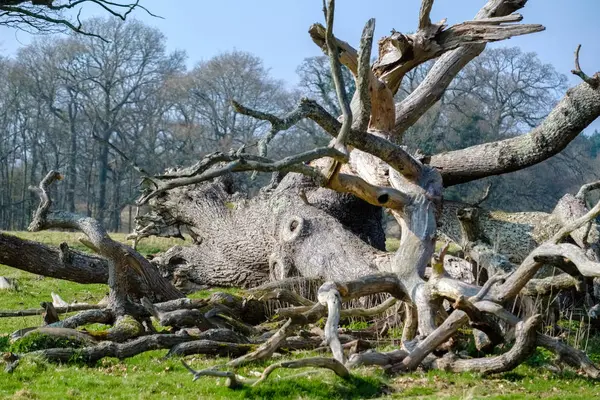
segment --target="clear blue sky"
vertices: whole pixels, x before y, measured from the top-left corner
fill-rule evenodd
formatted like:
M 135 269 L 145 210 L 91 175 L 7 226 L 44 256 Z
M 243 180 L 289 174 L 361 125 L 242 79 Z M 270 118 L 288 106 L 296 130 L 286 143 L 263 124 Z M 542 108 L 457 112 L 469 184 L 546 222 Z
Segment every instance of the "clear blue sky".
M 295 69 L 304 58 L 322 54 L 307 35 L 307 28 L 314 22 L 322 22 L 321 0 L 142 0 L 141 4 L 165 19 L 154 18 L 141 11 L 134 13 L 135 17 L 163 31 L 168 39 L 169 49 L 184 49 L 187 53 L 190 66 L 203 59 L 207 59 L 223 51 L 234 49 L 248 51 L 262 58 L 274 77 L 285 81 L 292 85 L 297 81 Z M 589 75 L 600 70 L 600 0 L 531 0 L 521 11 L 525 23 L 540 23 L 546 26 L 546 31 L 501 42 L 500 46 L 519 46 L 525 51 L 535 51 L 543 61 L 553 64 L 559 72 L 569 75 L 573 64 L 573 53 L 578 43 L 583 45 L 581 55 L 582 67 Z M 376 38 L 386 35 L 392 28 L 404 32 L 415 31 L 420 0 L 337 0 L 334 33 L 340 38 L 356 46 L 365 21 L 372 16 L 376 18 Z M 486 0 L 436 0 L 432 13 L 432 20 L 437 21 L 446 17 L 449 25 L 471 19 Z M 4 28 L 0 30 L 0 48 L 4 54 L 13 54 L 20 45 L 28 43 L 31 39 L 28 34 Z M 86 7 L 82 15 L 86 17 L 100 13 L 95 7 Z M 570 86 L 579 83 L 576 77 L 570 77 Z
M 139 10 L 134 16 L 166 33 L 169 49 L 183 49 L 188 53 L 190 65 L 226 50 L 235 49 L 249 51 L 261 57 L 274 76 L 292 83 L 296 80 L 295 69 L 303 58 L 321 54 L 320 50 L 311 42 L 306 30 L 312 22 L 322 22 L 321 0 L 142 0 L 141 4 L 165 19 L 156 19 Z M 573 65 L 573 52 L 579 42 L 583 45 L 581 57 L 583 69 L 590 74 L 600 69 L 600 0 L 530 0 L 522 11 L 525 23 L 540 23 L 546 26 L 546 31 L 501 42 L 501 45 L 518 46 L 527 51 L 536 51 L 544 62 L 552 63 L 561 72 L 568 74 Z M 336 9 L 335 34 L 344 40 L 356 45 L 365 21 L 374 16 L 377 22 L 376 39 L 387 34 L 392 28 L 404 32 L 414 31 L 416 25 L 420 0 L 338 0 Z M 437 21 L 446 17 L 451 24 L 471 19 L 486 0 L 437 0 L 432 11 L 432 20 Z M 22 44 L 30 42 L 29 34 L 3 28 L 0 32 L 0 47 L 4 54 L 12 54 Z M 86 17 L 100 12 L 96 8 L 86 7 L 82 15 Z M 578 82 L 574 77 L 570 83 Z

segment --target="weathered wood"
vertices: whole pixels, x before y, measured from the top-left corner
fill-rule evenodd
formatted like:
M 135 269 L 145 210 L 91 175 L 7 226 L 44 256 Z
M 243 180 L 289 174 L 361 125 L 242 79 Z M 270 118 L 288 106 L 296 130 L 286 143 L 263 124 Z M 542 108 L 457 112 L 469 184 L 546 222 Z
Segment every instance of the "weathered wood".
M 298 368 L 315 367 L 328 369 L 332 371 L 341 378 L 347 378 L 351 375 L 345 366 L 337 360 L 329 358 L 314 357 L 312 358 L 306 358 L 298 360 L 282 362 L 270 365 L 267 369 L 264 370 L 261 376 L 253 385 L 254 386 L 259 384 L 268 378 L 273 371 L 279 368 Z
M 213 326 L 206 318 L 202 312 L 196 309 L 182 309 L 165 312 L 160 311 L 145 297 L 140 300 L 142 304 L 149 314 L 155 317 L 161 326 L 175 328 L 196 327 L 202 330 L 211 329 Z
M 368 128 L 372 113 L 371 92 L 373 89 L 370 64 L 372 44 L 373 40 L 375 25 L 375 19 L 368 20 L 364 27 L 360 42 L 358 54 L 357 58 L 358 62 L 358 66 L 356 76 L 356 86 L 357 88 L 353 102 L 359 102 L 355 107 L 358 112 L 352 111 L 355 116 L 353 128 L 363 131 Z
M 77 349 L 71 348 L 57 348 L 35 351 L 27 354 L 31 356 L 40 356 L 52 362 L 68 363 L 74 360 L 78 360 L 86 363 L 93 364 L 105 357 L 114 357 L 120 359 L 129 358 L 147 351 L 171 348 L 178 344 L 194 340 L 194 337 L 166 334 L 147 335 L 124 343 L 117 343 L 108 341 L 100 343 L 94 346 L 85 347 Z M 219 343 L 213 343 L 212 346 L 206 346 L 212 351 L 219 351 Z
M 77 343 L 84 346 L 91 346 L 96 344 L 96 341 L 93 336 L 75 329 L 67 328 L 62 328 L 45 326 L 43 327 L 27 331 L 22 337 L 25 337 L 36 334 L 54 338 L 68 339 L 72 343 Z
M 527 296 L 551 296 L 555 295 L 561 291 L 573 288 L 580 288 L 582 282 L 579 280 L 568 274 L 558 274 L 560 275 L 537 279 L 531 279 L 525 286 L 520 293 Z
M 58 249 L 42 244 L 0 232 L 0 263 L 35 274 L 59 279 L 63 279 L 79 283 L 108 283 L 108 262 L 100 257 L 83 253 L 69 248 L 66 244 L 62 244 Z
M 297 326 L 297 323 L 293 323 L 293 319 L 290 318 L 279 330 L 264 343 L 251 353 L 242 356 L 228 362 L 227 366 L 234 368 L 237 368 L 250 362 L 270 358 L 275 351 L 279 348 L 286 338 L 292 334 Z
M 85 325 L 94 323 L 111 324 L 115 321 L 116 316 L 111 309 L 104 308 L 102 309 L 95 309 L 83 311 L 79 313 L 64 319 L 65 320 L 55 323 L 61 327 L 68 328 L 76 328 Z
M 523 322 L 518 322 L 516 329 L 516 341 L 509 351 L 499 356 L 486 358 L 460 359 L 450 353 L 447 356 L 437 360 L 433 364 L 434 368 L 455 372 L 476 372 L 484 374 L 489 374 L 505 372 L 513 369 L 526 360 L 534 352 L 536 345 L 537 329 L 541 322 L 541 315 L 536 315 Z
M 556 354 L 559 358 L 559 360 L 574 368 L 583 370 L 588 377 L 595 379 L 600 379 L 600 371 L 583 351 L 574 348 L 562 342 L 559 339 L 544 335 L 539 334 L 537 338 L 537 345 L 545 348 Z
M 426 77 L 416 89 L 402 101 L 395 105 L 396 119 L 394 129 L 395 135 L 399 137 L 408 129 L 435 104 L 439 101 L 454 78 L 471 60 L 479 55 L 486 48 L 485 43 L 466 44 L 444 54 L 438 58 Z M 527 0 L 508 1 L 504 0 L 489 0 L 479 11 L 475 17 L 476 20 L 504 17 L 524 7 Z
M 225 342 L 203 339 L 197 340 L 191 339 L 193 340 L 174 345 L 168 353 L 166 357 L 179 356 L 184 356 L 196 354 L 202 354 L 219 356 L 224 357 L 238 357 L 248 353 L 253 347 L 252 345 L 248 344 Z
M 184 366 L 193 376 L 193 381 L 195 381 L 201 377 L 204 376 L 223 377 L 227 378 L 226 386 L 231 389 L 236 389 L 242 387 L 244 383 L 248 383 L 247 379 L 236 375 L 234 372 L 228 371 L 221 371 L 214 369 L 208 369 L 197 371 L 192 368 L 183 360 L 180 360 Z
M 108 282 L 110 290 L 109 295 L 109 305 L 119 315 L 124 315 L 128 312 L 131 312 L 128 298 L 140 298 L 146 296 L 156 301 L 172 300 L 184 296 L 170 282 L 160 275 L 157 269 L 146 259 L 130 247 L 113 240 L 97 220 L 68 212 L 60 211 L 51 211 L 52 201 L 49 196 L 49 187 L 58 180 L 62 180 L 62 175 L 56 171 L 50 171 L 40 183 L 37 188 L 32 188 L 39 196 L 40 202 L 28 230 L 33 232 L 51 228 L 76 229 L 84 233 L 88 239 L 83 242 L 95 251 L 110 260 Z M 128 276 L 132 269 L 138 275 L 138 279 L 131 281 Z
M 466 313 L 456 310 L 433 332 L 428 335 L 423 341 L 419 342 L 415 348 L 403 359 L 401 363 L 391 367 L 391 372 L 404 371 L 410 371 L 416 369 L 426 356 L 447 340 L 462 326 L 468 321 L 468 317 Z
M 344 84 L 340 61 L 339 60 L 338 49 L 333 33 L 333 29 L 335 4 L 335 0 L 329 0 L 327 6 L 324 10 L 326 21 L 326 29 L 325 42 L 330 62 L 330 68 L 339 105 L 342 111 L 342 124 L 333 147 L 343 152 L 347 157 L 348 151 L 345 146 L 347 137 L 352 126 L 353 118 L 352 112 Z M 331 179 L 331 176 L 338 173 L 341 165 L 338 160 L 331 160 L 335 164 L 330 168 L 334 169 L 326 173 L 327 180 Z
M 299 177 L 288 175 L 274 191 L 254 198 L 239 205 L 234 211 L 225 207 L 231 200 L 227 180 L 202 185 L 171 190 L 163 196 L 152 200 L 152 206 L 191 228 L 198 237 L 204 238 L 200 243 L 187 247 L 175 247 L 153 260 L 163 273 L 176 283 L 193 284 L 197 289 L 215 286 L 253 287 L 263 284 L 271 279 L 271 271 L 278 280 L 298 276 L 337 280 L 345 280 L 362 275 L 366 271 L 379 272 L 378 266 L 389 262 L 389 255 L 365 243 L 332 216 L 311 204 L 318 204 L 321 193 L 317 190 L 306 191 L 310 204 L 306 204 L 295 192 Z M 355 224 L 355 231 L 370 230 L 369 218 L 365 215 L 367 225 Z M 360 214 L 366 203 L 349 206 Z M 325 259 L 337 268 L 324 268 Z M 297 231 L 296 235 L 292 235 L 291 228 Z M 306 223 L 296 225 L 300 219 Z M 364 240 L 370 240 L 371 235 L 367 235 Z
M 380 353 L 373 351 L 350 355 L 348 362 L 344 365 L 349 369 L 361 366 L 377 365 L 383 367 L 399 363 L 410 353 L 403 350 L 395 350 L 393 351 L 384 353 Z
M 408 69 L 456 48 L 444 62 L 454 60 L 459 68 L 484 46 L 463 46 L 541 30 L 539 25 L 502 25 L 521 19 L 515 16 L 503 17 L 522 6 L 525 1 L 490 0 L 474 21 L 446 28 L 444 21 L 434 25 L 429 18 L 434 1 L 423 0 L 417 32 L 408 36 L 395 31 L 381 41 L 378 62 L 368 71 L 367 48 L 372 29 L 368 24 L 359 57 L 350 45 L 333 37 L 334 0 L 329 0 L 322 43 L 327 47 L 343 118 L 341 122 L 307 99 L 283 119 L 236 104 L 237 111 L 271 123 L 271 136 L 303 118 L 311 118 L 335 138 L 333 146 L 313 150 L 277 161 L 241 151 L 208 155 L 193 167 L 146 179 L 156 185 L 140 199 L 171 219 L 172 226 L 187 225 L 197 245 L 192 250 L 176 249 L 164 256 L 167 266 L 180 263 L 187 250 L 210 267 L 189 273 L 202 275 L 191 287 L 224 282 L 248 286 L 298 276 L 325 278 L 326 282 L 317 294 L 318 303 L 283 289 L 269 292 L 264 298 L 287 300 L 300 306 L 285 310 L 291 317 L 257 349 L 226 364 L 234 369 L 251 361 L 267 359 L 288 342 L 297 329 L 326 315 L 325 340 L 332 350 L 335 360 L 315 359 L 274 365 L 266 369 L 259 383 L 275 368 L 311 365 L 331 368 L 343 377 L 348 375 L 338 327 L 342 302 L 387 291 L 396 299 L 406 301 L 406 340 L 420 333 L 419 339 L 403 345 L 412 350 L 407 354 L 371 358 L 380 362 L 398 360 L 392 370 L 413 370 L 469 320 L 496 343 L 503 339 L 499 327 L 483 308 L 493 309 L 495 316 L 508 312 L 499 305 L 520 293 L 542 265 L 540 258 L 567 257 L 581 275 L 599 276 L 598 260 L 590 260 L 580 247 L 558 243 L 600 212 L 600 205 L 574 221 L 561 221 L 561 230 L 533 251 L 528 247 L 517 270 L 501 284 L 493 276 L 483 287 L 458 281 L 448 276 L 434 254 L 437 223 L 443 209 L 442 194 L 444 186 L 525 167 L 550 156 L 575 137 L 572 131 L 585 126 L 600 113 L 600 98 L 595 87 L 580 86 L 572 90 L 540 127 L 527 136 L 452 152 L 452 156 L 415 157 L 391 140 L 398 140 L 398 119 L 392 98 Z M 378 252 L 344 229 L 337 219 L 315 212 L 305 191 L 292 196 L 285 192 L 298 187 L 282 181 L 280 186 L 261 193 L 254 202 L 267 204 L 254 210 L 243 205 L 228 206 L 234 192 L 222 182 L 203 182 L 232 172 L 249 170 L 296 172 L 310 177 L 317 186 L 355 195 L 371 205 L 389 208 L 402 229 L 399 249 L 393 254 Z M 135 270 L 142 283 L 132 297 L 139 299 L 152 287 L 145 272 L 151 265 L 132 250 L 112 241 L 95 221 L 70 214 L 50 211 L 51 202 L 45 187 L 59 177 L 54 172 L 39 187 L 41 202 L 31 228 L 63 227 L 80 229 L 88 235 L 87 245 L 109 259 L 110 309 L 89 311 L 62 323 L 68 326 L 91 320 L 116 320 L 116 331 L 127 313 L 143 316 L 149 312 L 166 325 L 181 326 L 197 325 L 206 316 L 184 301 L 161 308 L 145 300 L 146 312 L 126 297 L 133 288 L 126 278 L 127 271 Z M 502 356 L 480 360 L 441 359 L 437 366 L 455 371 L 470 370 L 491 373 L 513 368 L 532 352 L 538 316 L 517 326 L 515 347 Z M 463 222 L 463 244 L 475 261 L 491 270 L 497 267 L 491 241 L 480 228 L 480 221 Z M 120 344 L 100 344 L 86 353 L 89 360 L 101 353 L 126 356 L 142 348 L 159 348 L 177 340 L 154 335 Z M 340 63 L 348 65 L 358 81 L 358 122 L 352 127 L 354 110 L 349 106 L 341 80 Z M 239 310 L 216 304 L 208 313 L 210 320 L 240 318 Z M 204 351 L 213 345 L 203 338 L 191 345 L 183 335 L 177 352 Z M 204 375 L 227 376 L 234 387 L 245 382 L 231 373 L 215 371 L 192 371 L 195 378 Z M 443 92 L 445 80 L 438 75 L 442 70 L 458 72 L 455 67 L 442 66 L 429 72 Z M 455 300 L 456 310 L 448 316 L 442 306 L 443 299 Z M 572 236 L 577 244 L 585 248 L 588 234 Z M 186 270 L 175 268 L 173 279 L 185 278 Z M 228 344 L 238 351 L 248 351 L 247 344 Z M 174 290 L 164 300 L 177 300 L 180 294 Z M 429 280 L 424 280 L 426 268 L 432 264 Z M 438 99 L 435 89 L 424 94 Z M 360 313 L 380 312 L 384 306 Z M 311 33 L 315 39 L 320 31 L 317 26 Z M 417 112 L 399 118 L 414 118 Z M 346 145 L 355 149 L 348 155 Z M 229 223 L 229 231 L 220 228 Z M 240 239 L 245 230 L 253 230 Z
M 584 82 L 569 90 L 566 95 L 554 108 L 542 123 L 527 134 L 504 140 L 477 145 L 463 149 L 432 155 L 429 164 L 439 170 L 444 180 L 445 187 L 467 182 L 486 177 L 516 171 L 538 163 L 556 154 L 562 150 L 582 131 L 600 115 L 600 89 L 594 88 Z
M 576 349 L 556 338 L 551 337 L 544 334 L 538 334 L 536 338 L 536 344 L 549 350 L 558 356 L 560 361 L 565 363 L 570 366 L 581 370 L 589 377 L 595 379 L 600 378 L 600 370 L 596 366 L 583 351 Z M 483 311 L 490 312 L 511 325 L 517 325 L 521 320 L 498 304 L 487 301 L 480 301 L 477 306 Z
M 325 336 L 325 342 L 331 349 L 334 359 L 343 365 L 345 362 L 345 356 L 338 335 L 338 331 L 341 309 L 341 296 L 334 282 L 327 282 L 319 289 L 318 296 L 318 300 L 321 305 L 327 305 L 328 313 L 326 323 L 324 328 Z
M 498 324 L 489 316 L 483 313 L 468 300 L 463 296 L 461 296 L 454 302 L 453 307 L 458 310 L 464 311 L 469 317 L 471 327 L 484 333 L 489 338 L 489 342 L 480 343 L 476 343 L 479 351 L 488 351 L 496 345 L 502 343 L 504 339 L 502 332 Z
M 41 315 L 45 312 L 45 308 L 33 308 L 35 309 L 15 310 L 17 311 L 5 310 L 0 311 L 0 318 L 9 317 L 7 318 L 26 316 L 30 316 Z M 54 307 L 55 311 L 59 314 L 61 314 L 79 311 L 88 310 L 103 309 L 107 306 L 103 305 L 93 304 L 74 304 L 67 307 Z
M 44 321 L 44 324 L 48 325 L 54 323 L 58 322 L 60 320 L 57 312 L 53 304 L 49 302 L 42 302 L 41 305 L 44 309 L 44 312 L 42 313 L 42 317 Z

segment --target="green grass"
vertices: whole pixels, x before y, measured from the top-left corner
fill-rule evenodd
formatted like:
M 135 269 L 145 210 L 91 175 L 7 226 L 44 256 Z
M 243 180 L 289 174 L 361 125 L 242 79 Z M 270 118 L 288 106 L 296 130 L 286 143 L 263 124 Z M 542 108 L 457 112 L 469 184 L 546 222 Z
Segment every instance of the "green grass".
M 49 245 L 56 246 L 63 242 L 68 243 L 70 247 L 81 251 L 88 251 L 88 248 L 78 241 L 82 234 L 78 232 L 47 231 L 35 232 L 17 231 L 15 232 L 10 232 L 10 234 L 21 238 L 44 243 Z M 191 242 L 173 238 L 167 238 L 149 237 L 140 241 L 138 245 L 138 251 L 142 254 L 149 255 L 164 251 L 176 245 L 184 245 Z M 113 233 L 109 235 L 114 239 L 132 246 L 132 241 L 126 240 L 127 234 L 121 233 Z
M 246 398 L 267 399 L 300 398 L 323 399 L 356 399 L 374 397 L 381 393 L 379 379 L 358 377 L 348 381 L 341 380 L 330 373 L 321 373 L 317 375 L 287 380 L 269 382 L 256 388 L 245 388 L 237 391 L 226 388 L 224 379 L 206 378 L 193 382 L 190 373 L 182 367 L 179 359 L 162 360 L 164 352 L 154 351 L 134 357 L 123 362 L 113 359 L 105 359 L 94 367 L 50 365 L 40 360 L 27 361 L 24 365 L 20 365 L 13 374 L 0 381 L 0 398 L 9 398 L 19 392 L 28 398 L 60 399 L 81 398 L 91 398 L 118 399 L 122 398 L 157 399 L 242 399 Z M 225 363 L 225 359 L 212 359 L 208 360 L 198 357 L 188 357 L 187 361 L 195 368 L 203 368 L 219 363 Z M 249 375 L 254 371 L 262 370 L 265 365 L 256 365 L 240 369 L 239 374 Z M 294 371 L 282 371 L 279 375 L 292 375 Z
M 551 358 L 548 353 L 540 350 L 524 365 L 509 373 L 483 378 L 475 374 L 458 374 L 436 371 L 387 377 L 378 369 L 360 369 L 352 373 L 355 377 L 346 382 L 327 371 L 318 371 L 313 374 L 286 379 L 303 371 L 289 370 L 276 370 L 268 381 L 256 388 L 245 388 L 241 390 L 231 390 L 225 387 L 225 379 L 204 378 L 193 383 L 190 373 L 183 368 L 179 359 L 162 359 L 167 350 L 148 352 L 126 360 L 105 359 L 94 366 L 50 364 L 40 359 L 26 359 L 11 375 L 0 371 L 0 399 L 199 399 L 358 399 L 365 398 L 440 399 L 585 399 L 600 398 L 600 384 L 568 371 L 557 375 L 543 368 Z M 0 265 L 0 275 L 18 279 L 18 291 L 0 291 L 0 310 L 39 307 L 39 302 L 51 300 L 50 293 L 54 291 L 67 301 L 94 302 L 102 298 L 107 291 L 106 285 L 84 285 L 37 276 Z M 6 350 L 8 345 L 6 335 L 17 329 L 41 325 L 41 317 L 0 318 L 0 351 Z M 18 232 L 18 236 L 54 245 L 66 241 L 73 247 L 84 249 L 77 245 L 78 234 L 55 232 L 45 232 L 33 234 Z M 176 240 L 152 239 L 147 243 L 141 242 L 140 251 L 149 254 L 164 250 L 173 245 L 183 243 Z M 185 359 L 192 367 L 199 369 L 225 363 L 226 359 L 206 358 L 202 356 L 190 356 Z M 238 374 L 251 377 L 264 369 L 268 363 L 256 363 L 240 369 Z M 209 296 L 214 290 L 195 293 L 194 297 Z M 294 358 L 316 355 L 311 353 L 293 354 Z M 600 351 L 594 351 L 590 356 L 600 360 Z M 354 328 L 365 328 L 363 323 L 354 321 Z M 124 240 L 124 235 L 113 235 L 119 240 Z M 596 340 L 596 348 L 600 349 L 600 340 Z

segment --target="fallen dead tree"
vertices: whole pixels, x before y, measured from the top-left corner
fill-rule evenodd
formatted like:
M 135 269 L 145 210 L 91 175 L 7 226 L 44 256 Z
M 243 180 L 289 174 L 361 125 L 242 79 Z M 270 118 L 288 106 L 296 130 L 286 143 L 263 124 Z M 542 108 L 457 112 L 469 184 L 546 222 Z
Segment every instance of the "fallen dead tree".
M 485 229 L 488 220 L 474 206 L 455 209 L 459 240 L 468 257 L 490 274 L 482 284 L 455 279 L 445 271 L 445 251 L 435 254 L 436 228 L 444 213 L 443 188 L 456 184 L 524 168 L 556 154 L 600 114 L 600 77 L 583 75 L 576 60 L 576 72 L 585 81 L 569 91 L 541 125 L 522 137 L 426 157 L 416 156 L 397 144 L 406 128 L 439 99 L 454 75 L 489 42 L 543 30 L 541 25 L 518 24 L 523 17 L 515 13 L 526 1 L 490 0 L 472 21 L 448 27 L 430 22 L 431 0 L 423 0 L 416 33 L 406 35 L 396 32 L 380 40 L 378 60 L 370 66 L 374 20 L 367 21 L 358 50 L 333 36 L 334 0 L 325 7 L 327 24 L 310 27 L 311 38 L 329 55 L 342 115 L 340 120 L 306 98 L 288 116 L 280 117 L 232 103 L 238 112 L 271 123 L 271 133 L 261 142 L 259 155 L 241 150 L 208 155 L 193 166 L 145 178 L 146 189 L 138 203 L 151 205 L 152 213 L 141 220 L 149 224 L 137 231 L 138 236 L 187 226 L 195 242 L 193 246 L 172 249 L 151 264 L 131 248 L 112 241 L 96 221 L 51 209 L 47 187 L 61 176 L 53 171 L 39 184 L 40 205 L 30 229 L 75 228 L 87 234 L 86 244 L 108 261 L 110 300 L 106 309 L 88 310 L 59 322 L 69 330 L 95 321 L 114 325 L 97 344 L 80 348 L 45 349 L 36 354 L 61 363 L 77 357 L 92 363 L 103 357 L 129 357 L 151 349 L 170 348 L 170 355 L 230 353 L 234 358 L 223 365 L 199 372 L 186 365 L 195 378 L 206 376 L 228 377 L 232 387 L 263 382 L 275 368 L 325 367 L 346 378 L 357 365 L 378 365 L 395 374 L 422 368 L 495 373 L 510 370 L 528 358 L 536 346 L 544 346 L 566 363 L 597 379 L 599 371 L 584 353 L 538 332 L 540 315 L 515 316 L 507 307 L 524 291 L 536 292 L 563 287 L 537 275 L 549 263 L 577 279 L 598 277 L 600 269 L 595 249 L 593 222 L 600 212 L 600 203 L 588 210 L 579 197 L 569 205 L 565 214 L 557 206 L 553 227 L 515 255 L 499 254 Z M 401 349 L 388 353 L 364 352 L 364 332 L 340 331 L 340 322 L 347 317 L 371 317 L 390 309 L 400 301 L 403 321 Z M 351 206 L 332 193 L 349 194 L 372 206 L 370 216 L 387 207 L 401 227 L 402 235 L 397 252 L 386 252 L 368 243 L 378 235 L 376 223 L 359 235 L 360 226 L 340 217 Z M 332 144 L 280 160 L 269 159 L 265 150 L 271 137 L 307 117 L 332 136 Z M 189 303 L 158 270 L 176 282 L 185 281 L 197 287 L 221 285 L 253 287 L 270 280 L 240 301 Z M 326 346 L 333 356 L 272 364 L 255 383 L 237 376 L 234 370 L 249 363 L 267 359 L 287 349 L 314 348 L 316 340 Z M 229 174 L 247 171 L 280 172 L 288 175 L 276 180 L 257 197 L 239 204 L 229 202 L 235 197 Z M 485 350 L 513 347 L 497 356 L 465 359 L 453 353 L 451 339 L 467 323 Z M 392 100 L 406 72 L 425 62 L 440 57 L 420 87 L 398 105 Z M 290 290 L 286 285 L 301 278 L 322 280 L 314 297 Z M 351 102 L 346 96 L 340 70 L 342 63 L 354 74 L 357 90 Z M 381 304 L 361 309 L 342 307 L 367 296 L 388 296 Z M 155 334 L 148 323 L 151 316 L 172 330 L 170 334 Z M 304 331 L 326 317 L 323 330 L 310 336 Z M 248 319 L 254 307 L 263 318 Z M 285 303 L 272 313 L 273 301 Z M 273 315 L 275 322 L 263 322 Z M 444 300 L 453 306 L 444 309 Z

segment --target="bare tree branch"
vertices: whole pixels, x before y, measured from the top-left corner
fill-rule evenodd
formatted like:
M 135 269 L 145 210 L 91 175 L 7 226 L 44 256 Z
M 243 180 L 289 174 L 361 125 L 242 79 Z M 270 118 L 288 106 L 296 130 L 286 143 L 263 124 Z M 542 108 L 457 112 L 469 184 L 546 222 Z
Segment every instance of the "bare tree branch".
M 350 376 L 349 372 L 344 365 L 335 359 L 318 357 L 289 361 L 273 364 L 264 370 L 261 376 L 253 385 L 254 387 L 267 379 L 273 371 L 279 368 L 297 368 L 316 367 L 328 369 L 332 371 L 340 377 L 345 379 Z
M 348 144 L 370 154 L 377 154 L 377 157 L 386 162 L 390 166 L 408 179 L 415 179 L 420 176 L 423 167 L 421 163 L 413 158 L 403 147 L 399 146 L 384 138 L 371 133 L 351 129 L 348 139 Z M 328 133 L 334 137 L 338 135 L 341 129 L 341 123 L 324 109 L 314 101 L 303 98 L 300 102 L 297 109 L 286 116 L 284 120 L 270 114 L 263 113 L 244 107 L 237 107 L 237 111 L 243 114 L 269 121 L 273 121 L 278 128 L 285 129 L 303 118 L 309 118 L 315 122 Z
M 305 165 L 310 161 L 324 157 L 343 158 L 342 154 L 335 149 L 328 147 L 315 149 L 276 161 L 259 156 L 244 153 L 240 154 L 229 154 L 217 153 L 209 155 L 194 168 L 191 174 L 188 169 L 183 170 L 181 175 L 171 173 L 164 178 L 159 176 L 146 178 L 155 185 L 155 189 L 144 195 L 137 201 L 140 205 L 168 190 L 178 187 L 200 183 L 231 172 L 255 171 L 268 172 L 280 171 L 289 172 L 297 172 L 315 178 L 319 182 L 325 182 L 326 180 L 318 169 Z M 208 168 L 220 162 L 229 162 L 223 166 L 211 169 Z
M 582 185 L 575 197 L 580 200 L 585 202 L 587 194 L 592 191 L 600 189 L 600 181 L 595 181 L 597 182 L 593 182 Z
M 87 236 L 87 240 L 82 242 L 102 256 L 110 260 L 108 267 L 108 281 L 110 288 L 109 303 L 115 308 L 115 312 L 120 316 L 128 308 L 129 298 L 137 295 L 140 297 L 147 296 L 154 300 L 170 300 L 179 298 L 183 296 L 171 283 L 161 276 L 157 269 L 145 258 L 129 247 L 113 240 L 101 224 L 96 219 L 68 212 L 51 210 L 52 202 L 49 193 L 50 186 L 58 180 L 62 179 L 62 175 L 56 171 L 50 171 L 35 190 L 40 198 L 40 204 L 29 227 L 29 231 L 37 231 L 55 228 L 79 230 Z M 133 269 L 138 279 L 130 279 L 129 275 Z
M 324 3 L 324 10 L 326 14 L 326 32 L 325 41 L 328 51 L 330 62 L 331 71 L 339 104 L 342 111 L 343 120 L 341 128 L 337 137 L 335 147 L 341 151 L 345 144 L 347 137 L 352 125 L 352 112 L 345 88 L 339 60 L 338 49 L 333 33 L 333 29 L 335 6 L 335 0 L 328 0 L 328 7 L 325 7 L 325 0 Z
M 537 335 L 536 331 L 541 322 L 541 315 L 537 314 L 524 321 L 517 324 L 515 335 L 516 339 L 515 343 L 509 351 L 501 355 L 494 357 L 466 359 L 459 359 L 450 353 L 449 355 L 435 361 L 435 367 L 443 370 L 457 372 L 471 371 L 486 374 L 498 373 L 512 370 L 527 359 L 535 349 Z
M 583 72 L 580 66 L 579 57 L 580 50 L 581 48 L 581 44 L 579 44 L 575 52 L 575 68 L 571 72 L 575 75 L 580 77 L 583 81 L 587 83 L 593 88 L 598 87 L 599 83 L 599 78 L 597 74 L 593 77 L 590 77 Z
M 358 66 L 356 82 L 356 91 L 359 101 L 359 107 L 360 112 L 356 123 L 355 124 L 356 129 L 363 131 L 367 130 L 371 114 L 371 97 L 370 90 L 372 89 L 371 82 L 371 75 L 370 62 L 372 45 L 375 26 L 375 19 L 369 19 L 364 27 L 359 47 L 358 56 Z
M 396 105 L 396 118 L 394 130 L 395 134 L 400 136 L 410 127 L 433 105 L 440 100 L 443 94 L 454 78 L 468 63 L 485 49 L 485 43 L 476 43 L 462 46 L 444 54 L 439 58 L 418 87 L 406 98 Z M 477 14 L 474 21 L 469 21 L 476 26 L 480 20 L 485 20 L 489 24 L 495 24 L 499 22 L 517 22 L 521 20 L 515 17 L 507 20 L 504 18 L 526 5 L 527 0 L 510 1 L 506 0 L 489 0 Z
M 29 0 L 0 0 L 0 12 L 4 12 L 0 17 L 0 24 L 34 33 L 63 31 L 68 30 L 84 35 L 98 38 L 105 41 L 101 36 L 83 29 L 80 19 L 81 7 L 91 4 L 99 6 L 111 15 L 120 19 L 125 20 L 131 12 L 137 9 L 143 10 L 151 16 L 160 18 L 152 13 L 143 6 L 139 4 L 139 0 L 123 3 L 114 1 L 102 0 L 33 0 L 29 6 Z M 67 18 L 63 16 L 63 11 L 73 10 L 78 9 L 76 18 Z
M 419 20 L 418 27 L 419 30 L 423 30 L 427 28 L 431 25 L 430 13 L 433 6 L 434 0 L 422 0 L 421 5 L 419 16 Z
M 497 175 L 519 170 L 538 163 L 545 160 L 561 151 L 600 115 L 600 91 L 585 82 L 573 88 L 569 89 L 566 95 L 554 108 L 541 124 L 527 134 L 508 139 L 473 146 L 463 149 L 437 154 L 431 157 L 429 164 L 439 170 L 444 180 L 445 187 L 467 182 L 489 176 Z

